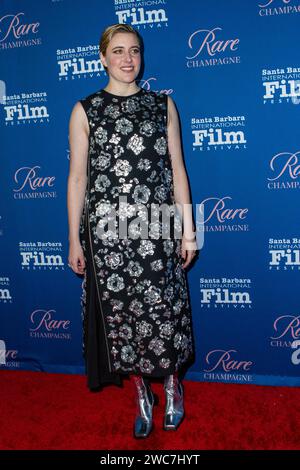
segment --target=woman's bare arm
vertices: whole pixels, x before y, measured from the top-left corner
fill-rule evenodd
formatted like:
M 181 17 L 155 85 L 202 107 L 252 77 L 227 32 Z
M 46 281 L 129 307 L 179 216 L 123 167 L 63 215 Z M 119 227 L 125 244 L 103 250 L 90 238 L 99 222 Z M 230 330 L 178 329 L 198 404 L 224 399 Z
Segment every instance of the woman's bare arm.
M 70 165 L 69 169 L 67 197 L 69 232 L 69 244 L 80 244 L 79 233 L 80 218 L 82 213 L 87 182 L 87 165 L 89 138 L 89 124 L 84 110 L 80 102 L 77 102 L 73 108 L 70 119 L 69 126 Z
M 183 216 L 183 237 L 190 241 L 194 240 L 195 232 L 195 227 L 193 222 L 191 201 L 187 176 L 183 160 L 181 142 L 179 122 L 178 114 L 173 99 L 168 95 L 168 145 L 172 163 L 174 187 L 174 193 L 175 201 L 179 206 L 180 211 Z M 188 249 L 196 250 L 196 246 L 194 243 L 190 243 L 190 247 Z

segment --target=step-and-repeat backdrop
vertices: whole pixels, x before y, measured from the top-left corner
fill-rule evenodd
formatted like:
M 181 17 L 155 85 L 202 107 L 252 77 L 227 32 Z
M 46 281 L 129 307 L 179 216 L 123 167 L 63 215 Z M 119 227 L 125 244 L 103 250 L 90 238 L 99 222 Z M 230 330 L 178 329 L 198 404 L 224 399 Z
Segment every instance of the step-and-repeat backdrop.
M 1 104 L 1 175 L 0 368 L 84 374 L 84 362 L 81 354 L 82 324 L 80 305 L 83 279 L 68 268 L 68 228 L 66 194 L 69 165 L 68 125 L 71 111 L 76 101 L 106 86 L 108 77 L 99 58 L 98 44 L 102 30 L 114 23 L 128 23 L 135 27 L 143 37 L 145 47 L 143 69 L 137 85 L 146 89 L 168 93 L 174 100 L 180 115 L 184 156 L 190 184 L 198 241 L 204 239 L 199 258 L 188 273 L 196 346 L 196 360 L 185 377 L 190 380 L 271 385 L 300 386 L 300 211 L 299 207 L 300 143 L 300 63 L 299 48 L 300 0 L 149 0 L 145 1 L 95 0 L 1 0 L 0 11 Z

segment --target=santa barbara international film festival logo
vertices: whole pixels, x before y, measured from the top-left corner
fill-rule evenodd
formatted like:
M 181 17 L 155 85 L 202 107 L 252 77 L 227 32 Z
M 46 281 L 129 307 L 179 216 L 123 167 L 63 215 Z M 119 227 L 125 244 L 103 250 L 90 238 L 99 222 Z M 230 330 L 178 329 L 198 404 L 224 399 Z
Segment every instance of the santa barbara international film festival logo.
M 0 15 L 0 50 L 7 50 L 25 47 L 38 46 L 42 44 L 42 40 L 40 36 L 40 23 L 36 19 L 28 18 L 28 15 L 24 12 L 12 13 L 8 12 Z
M 129 2 L 126 1 L 114 0 L 115 14 L 117 18 L 117 23 L 130 23 L 135 29 L 140 30 L 159 28 L 166 27 L 168 26 L 168 19 L 166 9 L 168 6 L 168 0 L 161 1 L 152 1 L 142 2 L 133 0 Z M 144 5 L 153 7 L 150 9 L 145 7 Z M 131 8 L 128 8 L 129 4 Z
M 11 283 L 10 278 L 5 276 L 1 276 L 0 279 L 0 305 L 3 305 L 8 303 L 12 303 L 13 301 L 10 289 L 10 285 Z
M 232 278 L 227 277 L 217 278 L 206 278 L 200 277 L 200 305 L 201 309 L 218 309 L 223 310 L 227 309 L 236 310 L 252 309 L 252 303 L 251 294 L 252 284 L 251 279 L 234 277 Z
M 277 153 L 271 157 L 269 165 L 270 169 L 271 176 L 267 178 L 267 188 L 270 190 L 287 190 L 300 189 L 300 161 L 299 159 L 300 151 L 295 152 L 283 152 Z
M 269 238 L 269 270 L 280 271 L 278 270 L 300 271 L 300 237 L 294 237 L 292 238 L 283 238 L 279 239 Z
M 36 339 L 46 339 L 60 340 L 62 339 L 67 340 L 71 340 L 72 336 L 70 331 L 71 323 L 70 319 L 57 319 L 57 312 L 52 309 L 37 309 L 32 311 L 30 315 L 30 319 L 29 336 Z
M 44 271 L 46 270 L 51 271 L 56 270 L 64 270 L 65 264 L 63 260 L 64 254 L 63 246 L 61 242 L 45 241 L 19 241 L 19 247 L 22 270 Z
M 220 150 L 225 151 L 246 149 L 247 141 L 245 135 L 245 131 L 246 121 L 245 116 L 219 116 L 196 118 L 195 117 L 191 119 L 191 126 L 193 137 L 193 143 L 192 145 L 193 151 L 215 151 Z
M 263 104 L 279 104 L 288 103 L 296 105 L 300 105 L 300 67 L 296 66 L 287 66 L 284 68 L 262 69 L 262 76 Z
M 194 68 L 207 67 L 221 65 L 236 64 L 241 62 L 241 58 L 239 52 L 240 39 L 236 37 L 228 37 L 221 27 L 217 26 L 210 29 L 202 28 L 191 33 L 188 39 L 188 46 L 191 51 L 190 55 L 186 57 L 187 61 L 186 64 L 187 68 Z
M 252 361 L 241 359 L 239 352 L 235 349 L 215 349 L 208 352 L 205 358 L 207 366 L 204 370 L 204 379 L 214 381 L 222 381 L 244 383 L 249 383 L 253 381 L 253 377 L 251 371 L 254 364 Z
M 56 50 L 57 63 L 58 67 L 58 75 L 59 81 L 64 81 L 99 77 L 103 74 L 105 74 L 105 70 L 99 56 L 99 45 L 78 45 L 73 47 L 61 48 Z
M 50 116 L 48 110 L 48 99 L 47 92 L 41 91 L 34 91 L 32 92 L 19 92 L 12 95 L 4 95 L 3 98 L 4 122 L 6 126 L 25 125 L 38 125 L 50 122 Z
M 260 0 L 258 4 L 259 10 L 259 16 L 263 17 L 283 15 L 286 14 L 300 13 L 300 5 L 298 0 Z

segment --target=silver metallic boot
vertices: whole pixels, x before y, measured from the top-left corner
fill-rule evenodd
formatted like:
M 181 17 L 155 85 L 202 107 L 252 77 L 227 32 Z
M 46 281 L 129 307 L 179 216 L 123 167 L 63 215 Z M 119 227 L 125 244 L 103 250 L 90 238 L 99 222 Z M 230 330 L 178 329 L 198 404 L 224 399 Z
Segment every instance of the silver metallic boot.
M 154 404 L 158 404 L 158 396 L 151 391 L 150 385 L 146 385 L 142 377 L 137 375 L 133 375 L 133 379 L 136 387 L 136 416 L 134 426 L 134 438 L 143 438 L 147 437 L 150 433 L 153 427 L 152 413 Z
M 183 392 L 183 385 L 179 380 L 177 374 L 173 374 L 168 376 L 164 378 L 164 386 L 166 401 L 163 429 L 166 430 L 176 430 L 184 417 Z

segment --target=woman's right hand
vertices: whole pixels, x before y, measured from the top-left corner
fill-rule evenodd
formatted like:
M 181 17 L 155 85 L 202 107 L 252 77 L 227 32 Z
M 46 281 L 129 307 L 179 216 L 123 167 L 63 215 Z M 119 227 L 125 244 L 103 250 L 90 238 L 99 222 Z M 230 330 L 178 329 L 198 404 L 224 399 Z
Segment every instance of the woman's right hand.
M 71 242 L 69 246 L 69 252 L 68 261 L 69 265 L 75 273 L 80 274 L 84 274 L 85 267 L 85 260 L 83 250 L 81 245 L 79 241 L 77 242 Z

